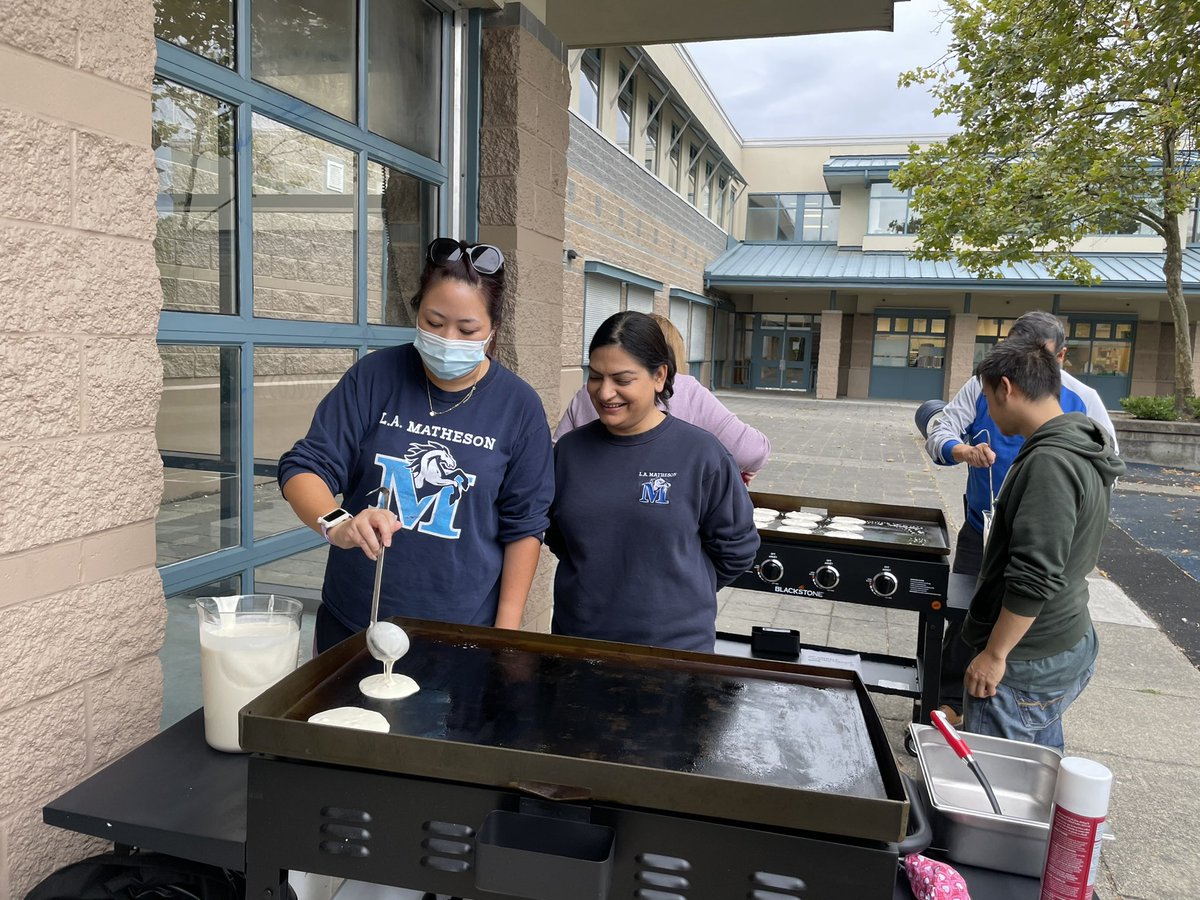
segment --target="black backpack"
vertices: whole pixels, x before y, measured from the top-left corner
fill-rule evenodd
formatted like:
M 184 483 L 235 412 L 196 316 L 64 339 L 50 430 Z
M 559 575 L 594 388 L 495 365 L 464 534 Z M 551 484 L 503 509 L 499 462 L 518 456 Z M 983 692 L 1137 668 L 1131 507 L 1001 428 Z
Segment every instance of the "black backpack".
M 139 852 L 129 855 L 112 853 L 100 854 L 66 866 L 49 875 L 26 895 L 26 900 L 160 900 L 243 900 L 245 884 L 242 874 L 164 854 Z

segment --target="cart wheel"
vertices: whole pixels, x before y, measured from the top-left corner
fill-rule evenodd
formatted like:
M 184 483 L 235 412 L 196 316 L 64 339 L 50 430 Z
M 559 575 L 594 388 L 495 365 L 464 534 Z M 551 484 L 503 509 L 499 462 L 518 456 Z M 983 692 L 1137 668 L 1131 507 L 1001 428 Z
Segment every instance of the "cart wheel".
M 908 755 L 915 758 L 917 755 L 912 733 L 906 729 L 903 744 L 905 750 Z

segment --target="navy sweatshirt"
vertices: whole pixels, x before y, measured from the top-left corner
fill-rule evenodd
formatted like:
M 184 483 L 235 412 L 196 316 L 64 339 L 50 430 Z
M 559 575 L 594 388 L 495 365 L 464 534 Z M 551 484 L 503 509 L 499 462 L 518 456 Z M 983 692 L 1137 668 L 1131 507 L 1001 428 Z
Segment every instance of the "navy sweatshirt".
M 393 509 L 404 523 L 385 555 L 379 617 L 399 615 L 469 624 L 493 625 L 498 603 L 504 544 L 545 532 L 553 490 L 551 437 L 543 405 L 532 388 L 493 359 L 471 398 L 452 411 L 431 418 L 427 389 L 437 410 L 446 410 L 467 393 L 448 394 L 429 384 L 414 346 L 402 345 L 373 352 L 353 366 L 318 407 L 308 434 L 279 460 L 279 485 L 302 471 L 319 475 L 353 514 L 365 508 L 367 492 L 384 485 L 393 489 Z M 360 549 L 330 548 L 322 594 L 323 602 L 344 625 L 357 630 L 368 626 L 375 565 Z
M 711 652 L 715 643 L 716 591 L 750 568 L 759 545 L 750 498 L 731 455 L 708 432 L 668 415 L 660 425 L 634 436 L 614 436 L 598 420 L 561 437 L 555 449 L 555 495 L 547 544 L 559 559 L 555 580 L 552 630 L 558 634 Z

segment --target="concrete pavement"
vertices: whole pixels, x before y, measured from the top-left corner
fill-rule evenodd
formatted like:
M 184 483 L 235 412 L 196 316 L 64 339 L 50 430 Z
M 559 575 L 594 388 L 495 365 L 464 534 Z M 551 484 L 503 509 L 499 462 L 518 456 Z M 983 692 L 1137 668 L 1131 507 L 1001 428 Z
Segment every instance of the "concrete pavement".
M 1091 608 L 1102 646 L 1094 680 L 1065 716 L 1066 753 L 1095 759 L 1113 770 L 1115 783 L 1109 819 L 1118 839 L 1104 848 L 1098 887 L 1104 900 L 1169 900 L 1194 897 L 1200 882 L 1200 672 L 1137 604 L 1136 581 L 1124 581 L 1134 597 L 1100 573 L 1092 578 Z M 953 536 L 963 522 L 961 495 L 966 473 L 962 467 L 937 467 L 928 459 L 913 421 L 916 403 L 885 401 L 819 401 L 787 394 L 755 395 L 727 392 L 719 396 L 733 412 L 771 437 L 774 455 L 753 484 L 755 491 L 943 508 Z M 754 592 L 725 590 L 720 596 L 719 629 L 746 632 L 756 623 L 798 628 L 803 641 L 905 656 L 915 653 L 917 614 L 825 601 L 806 601 Z M 901 738 L 912 713 L 911 699 L 873 695 L 903 769 L 915 770 L 915 762 L 902 751 Z

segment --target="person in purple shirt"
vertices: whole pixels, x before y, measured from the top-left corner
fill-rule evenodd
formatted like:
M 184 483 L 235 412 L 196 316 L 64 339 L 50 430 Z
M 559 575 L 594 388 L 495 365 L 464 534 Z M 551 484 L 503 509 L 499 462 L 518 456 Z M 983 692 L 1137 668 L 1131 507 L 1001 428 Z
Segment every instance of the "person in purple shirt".
M 651 317 L 661 329 L 676 362 L 674 389 L 668 406 L 661 407 L 674 416 L 712 433 L 732 456 L 746 485 L 768 461 L 772 446 L 765 434 L 743 422 L 695 378 L 677 370 L 687 356 L 682 336 L 674 324 L 665 316 L 652 313 Z M 553 436 L 555 443 L 567 433 L 597 419 L 598 415 L 585 384 L 575 395 L 562 416 Z

